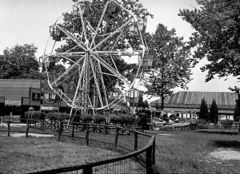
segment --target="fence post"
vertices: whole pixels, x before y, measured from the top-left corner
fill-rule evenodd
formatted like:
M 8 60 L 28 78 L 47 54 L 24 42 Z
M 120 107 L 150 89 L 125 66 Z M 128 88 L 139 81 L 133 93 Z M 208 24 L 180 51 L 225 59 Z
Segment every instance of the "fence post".
M 73 123 L 72 128 L 72 138 L 74 138 L 74 133 L 75 125 Z
M 7 122 L 8 130 L 8 138 L 10 135 L 10 121 Z
M 58 141 L 60 141 L 60 138 L 62 134 L 63 130 L 63 122 L 58 123 L 61 125 L 59 125 L 58 134 Z
M 134 132 L 134 150 L 135 152 L 138 148 L 138 133 L 136 132 Z
M 89 165 L 89 166 L 83 168 L 83 174 L 92 174 L 93 173 L 92 168 L 93 167 Z
M 114 145 L 117 150 L 118 139 L 119 133 L 119 128 L 117 127 L 115 127 L 115 138 Z
M 89 145 L 89 124 L 87 124 L 86 127 L 86 133 L 85 137 L 86 141 L 86 145 Z
M 104 125 L 105 130 L 105 134 L 108 134 L 108 126 L 106 125 Z
M 146 174 L 153 174 L 152 163 L 152 155 L 153 151 L 152 150 L 152 146 L 151 146 L 147 148 L 146 153 Z
M 29 129 L 29 120 L 27 120 L 26 129 L 26 137 L 28 137 Z

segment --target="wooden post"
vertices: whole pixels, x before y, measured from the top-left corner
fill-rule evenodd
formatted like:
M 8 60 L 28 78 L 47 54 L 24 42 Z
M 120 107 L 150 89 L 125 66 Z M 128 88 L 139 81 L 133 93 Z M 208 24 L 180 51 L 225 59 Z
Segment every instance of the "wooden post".
M 134 132 L 134 151 L 137 151 L 138 147 L 138 133 L 136 132 Z
M 86 127 L 86 133 L 85 137 L 86 141 L 86 145 L 89 145 L 89 124 L 87 124 Z
M 60 141 L 60 138 L 62 134 L 63 130 L 63 122 L 60 122 L 59 128 L 58 131 L 58 141 Z
M 75 125 L 73 123 L 72 128 L 72 138 L 74 138 L 74 133 Z
M 7 122 L 8 130 L 8 138 L 10 135 L 10 121 Z
M 146 174 L 152 174 L 153 173 L 152 166 L 152 146 L 150 146 L 146 151 Z
M 93 173 L 92 168 L 93 167 L 89 165 L 89 166 L 83 168 L 83 174 L 92 174 Z
M 119 132 L 119 128 L 117 126 L 115 129 L 115 138 L 114 145 L 117 150 L 118 140 Z
M 28 137 L 29 129 L 29 120 L 27 120 L 26 131 L 26 137 Z
M 105 130 L 105 134 L 108 134 L 108 126 L 106 125 L 104 125 Z

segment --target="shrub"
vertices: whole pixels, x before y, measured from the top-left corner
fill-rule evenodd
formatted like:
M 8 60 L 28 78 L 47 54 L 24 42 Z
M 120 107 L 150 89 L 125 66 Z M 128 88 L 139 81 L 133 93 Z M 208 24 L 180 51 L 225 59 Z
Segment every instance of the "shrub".
M 228 128 L 232 127 L 233 123 L 233 121 L 231 120 L 225 120 L 220 123 L 222 124 L 224 128 Z
M 122 124 L 129 125 L 131 125 L 135 123 L 135 117 L 130 115 L 123 114 L 118 116 L 121 117 L 122 121 Z
M 26 120 L 29 119 L 44 120 L 46 116 L 45 113 L 44 113 L 40 111 L 26 111 L 24 114 L 24 118 L 22 119 Z
M 121 117 L 117 115 L 114 115 L 110 117 L 110 123 L 117 124 L 122 124 L 122 117 Z
M 200 129 L 208 129 L 208 125 L 206 120 L 204 119 L 198 119 L 197 122 L 197 127 Z
M 69 114 L 65 113 L 55 112 L 50 112 L 47 114 L 47 118 L 51 120 L 52 121 L 57 121 L 55 120 L 62 121 L 70 118 Z
M 94 115 L 93 122 L 98 124 L 103 123 L 105 123 L 106 120 L 104 115 L 96 115 L 95 117 Z
M 82 114 L 80 118 L 83 123 L 89 123 L 93 121 L 93 116 L 89 114 Z

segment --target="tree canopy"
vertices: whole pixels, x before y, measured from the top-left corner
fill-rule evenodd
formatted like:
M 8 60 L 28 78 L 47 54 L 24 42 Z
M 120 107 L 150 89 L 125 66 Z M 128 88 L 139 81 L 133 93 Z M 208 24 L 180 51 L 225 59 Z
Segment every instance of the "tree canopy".
M 190 81 L 191 70 L 190 69 L 192 65 L 192 59 L 189 57 L 190 53 L 189 47 L 187 45 L 183 40 L 183 38 L 176 36 L 176 30 L 174 29 L 168 30 L 167 27 L 162 24 L 159 24 L 154 34 L 148 34 L 146 38 L 147 44 L 149 48 L 149 54 L 153 59 L 153 65 L 150 69 L 146 76 L 147 76 L 146 81 L 146 86 L 148 90 L 148 94 L 161 97 L 162 110 L 164 106 L 164 99 L 173 93 L 173 89 L 177 87 L 186 88 L 186 84 Z
M 187 9 L 180 10 L 179 16 L 181 16 L 186 22 L 190 23 L 192 27 L 196 30 L 192 35 L 190 39 L 189 45 L 195 48 L 194 54 L 194 58 L 196 58 L 196 61 L 205 57 L 208 59 L 208 63 L 202 67 L 202 71 L 209 71 L 206 77 L 206 81 L 213 79 L 217 75 L 220 77 L 224 77 L 229 75 L 238 76 L 240 75 L 240 9 L 240 1 L 236 0 L 197 0 L 197 2 L 200 6 L 200 8 L 191 10 Z
M 36 79 L 40 78 L 39 67 L 38 61 L 36 59 L 35 54 L 37 50 L 37 48 L 33 45 L 25 44 L 23 45 L 17 45 L 11 48 L 7 48 L 3 51 L 3 55 L 0 61 L 0 67 L 1 65 L 0 72 L 0 78 L 5 79 L 22 79 L 20 78 Z

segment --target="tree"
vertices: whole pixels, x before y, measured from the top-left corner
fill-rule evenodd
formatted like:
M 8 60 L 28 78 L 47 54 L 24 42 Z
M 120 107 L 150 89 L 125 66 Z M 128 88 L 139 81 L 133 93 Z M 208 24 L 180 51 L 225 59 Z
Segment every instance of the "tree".
M 240 5 L 240 1 L 236 0 L 197 0 L 198 4 L 200 5 L 200 9 L 195 9 L 191 10 L 187 9 L 180 10 L 179 16 L 181 16 L 184 20 L 192 25 L 196 32 L 192 33 L 189 44 L 191 47 L 195 48 L 194 55 L 196 62 L 203 58 L 207 57 L 208 63 L 201 68 L 202 71 L 209 71 L 206 77 L 206 81 L 213 79 L 215 75 L 222 77 L 229 76 L 227 75 L 239 76 L 240 68 L 240 11 L 239 13 Z
M 186 88 L 186 84 L 190 81 L 191 69 L 190 71 L 192 61 L 189 57 L 190 51 L 186 44 L 181 37 L 176 36 L 176 30 L 174 29 L 168 30 L 167 27 L 162 24 L 159 24 L 154 34 L 148 34 L 146 38 L 149 49 L 149 55 L 147 56 L 152 56 L 154 58 L 153 62 L 153 66 L 147 74 L 146 77 L 146 86 L 148 90 L 148 94 L 158 96 L 161 98 L 161 109 L 165 108 L 164 107 L 164 102 L 167 97 L 173 93 L 173 89 L 176 87 Z
M 200 109 L 199 114 L 199 119 L 205 119 L 203 120 L 209 121 L 209 115 L 207 103 L 206 102 L 204 97 L 201 101 Z
M 149 105 L 147 100 L 144 101 L 144 106 L 145 108 L 149 108 Z
M 0 72 L 0 78 L 5 79 L 19 79 L 23 78 L 28 79 L 37 79 L 41 77 L 40 73 L 39 72 L 39 65 L 37 60 L 36 59 L 35 54 L 37 50 L 37 48 L 33 45 L 26 44 L 22 45 L 17 45 L 11 48 L 7 48 L 2 52 L 4 53 L 1 59 L 0 64 L 1 65 Z
M 137 106 L 137 107 L 141 107 L 144 108 L 145 106 L 143 99 L 143 97 L 141 93 L 139 96 L 139 100 Z
M 212 103 L 210 107 L 210 115 L 209 113 L 210 117 L 210 120 L 211 122 L 216 124 L 218 121 L 218 109 L 215 99 L 212 101 Z
M 238 98 L 235 100 L 236 104 L 234 111 L 234 121 L 239 121 L 240 119 L 240 93 L 238 93 Z

